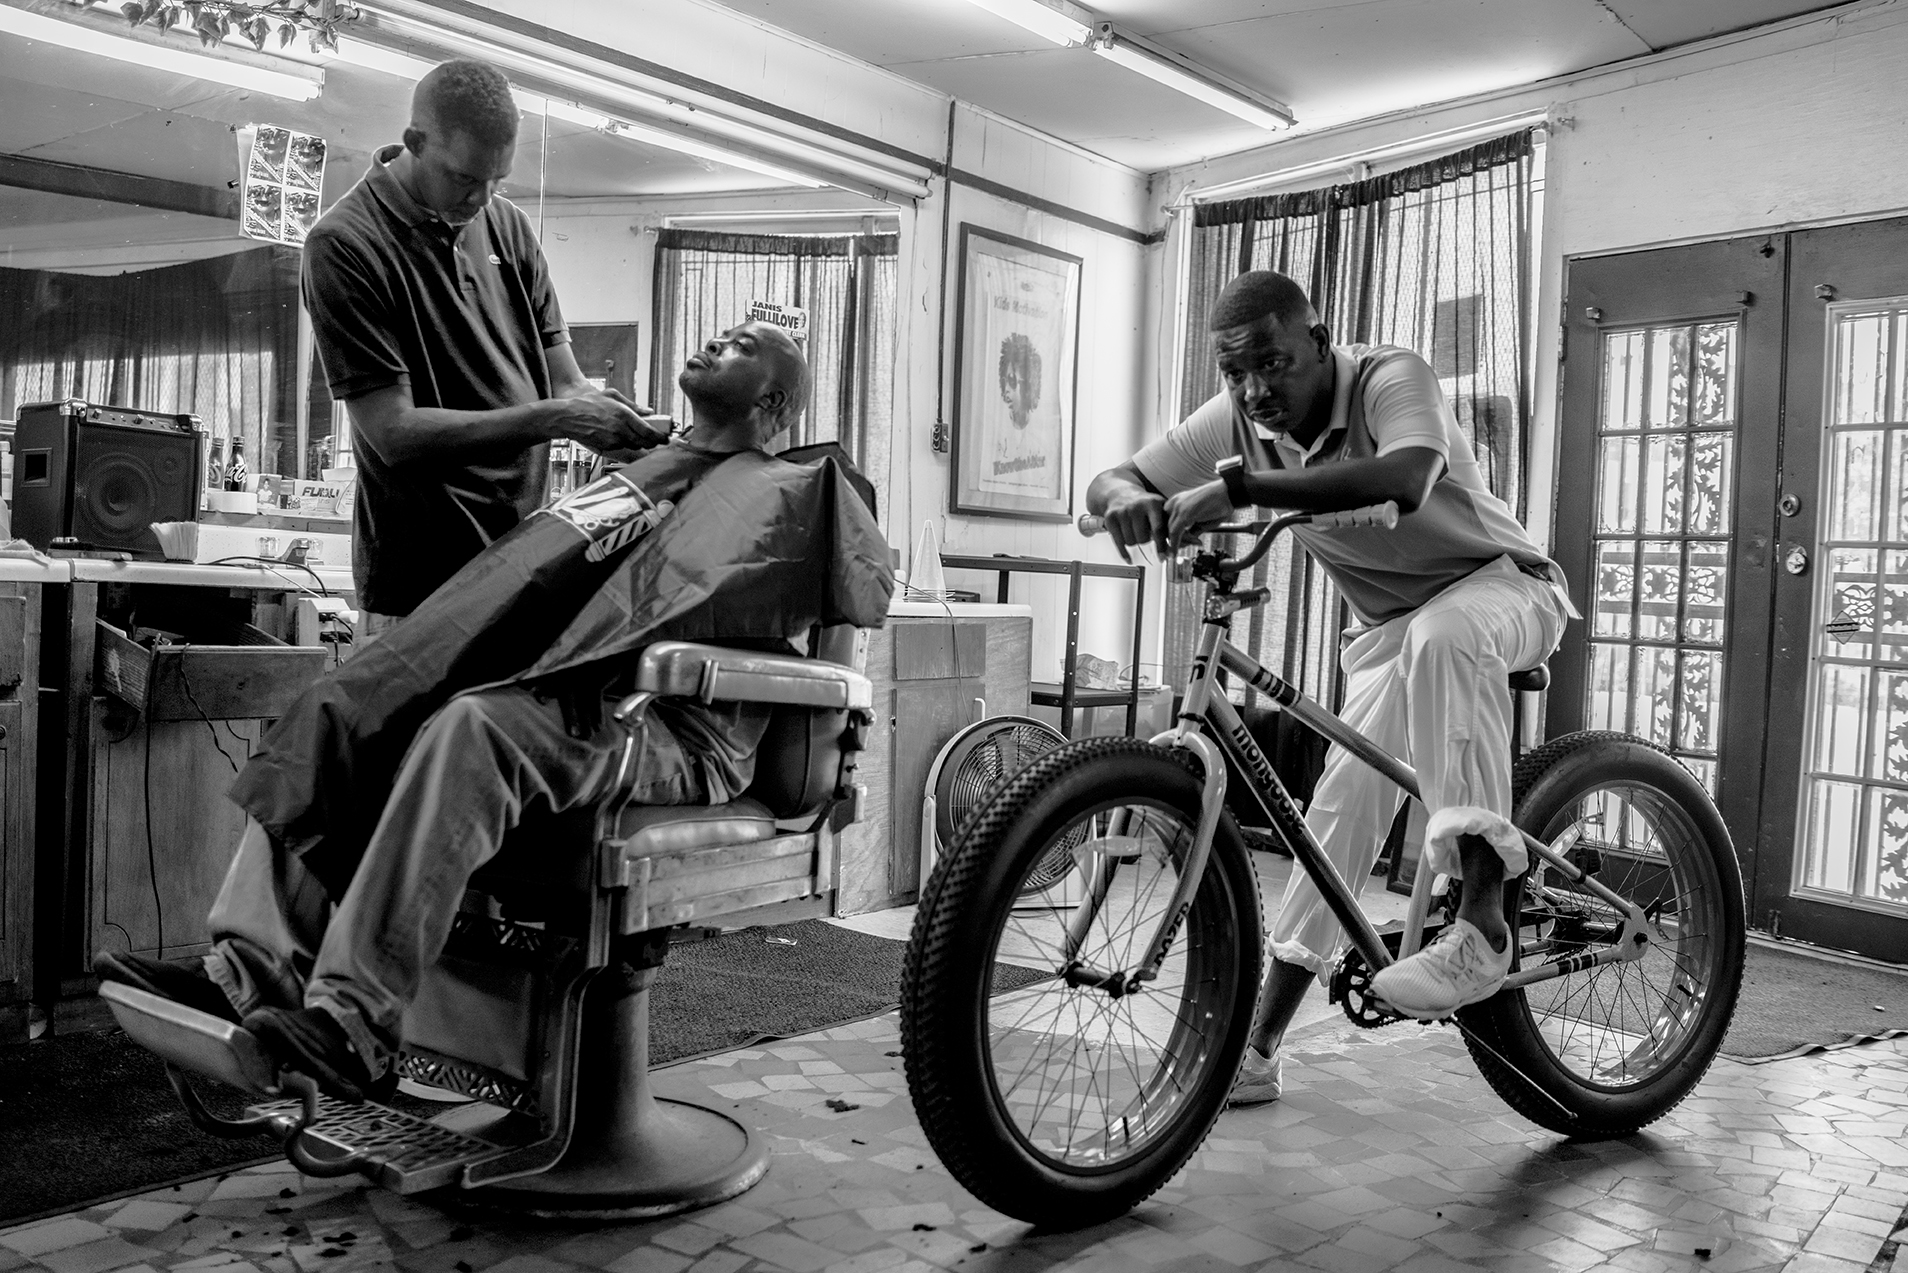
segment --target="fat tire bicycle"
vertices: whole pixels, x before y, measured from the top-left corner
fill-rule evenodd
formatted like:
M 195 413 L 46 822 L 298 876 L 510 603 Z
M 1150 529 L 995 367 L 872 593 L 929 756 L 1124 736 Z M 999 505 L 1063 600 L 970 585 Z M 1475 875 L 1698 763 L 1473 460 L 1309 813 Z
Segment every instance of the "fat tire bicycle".
M 1396 525 L 1396 506 L 1379 507 L 1206 528 L 1204 533 L 1257 536 L 1243 557 L 1203 548 L 1174 563 L 1181 577 L 1207 582 L 1205 615 L 1176 728 L 1150 739 L 1094 737 L 1048 751 L 992 789 L 965 821 L 922 889 L 905 961 L 900 1008 L 905 1075 L 924 1134 L 951 1174 L 988 1206 L 1039 1225 L 1076 1228 L 1118 1216 L 1163 1186 L 1197 1150 L 1223 1109 L 1254 1020 L 1265 943 L 1257 875 L 1226 798 L 1228 757 L 1272 828 L 1343 926 L 1350 944 L 1329 979 L 1330 998 L 1361 1028 L 1405 1020 L 1370 992 L 1374 972 L 1419 948 L 1456 915 L 1461 880 L 1436 896 L 1430 870 L 1418 870 L 1403 926 L 1380 934 L 1321 847 L 1220 685 L 1222 670 L 1418 797 L 1415 773 L 1225 639 L 1230 616 L 1266 602 L 1269 590 L 1235 585 L 1292 524 Z M 1545 1128 L 1577 1138 L 1621 1137 L 1663 1116 L 1689 1093 L 1715 1059 L 1742 980 L 1745 924 L 1741 875 L 1728 832 L 1701 782 L 1660 747 L 1624 734 L 1590 731 L 1555 738 L 1514 765 L 1514 819 L 1531 854 L 1531 869 L 1504 895 L 1515 944 L 1511 975 L 1497 995 L 1454 1014 L 1478 1070 L 1510 1107 Z M 996 996 L 990 973 L 997 960 L 1035 968 L 1046 977 Z

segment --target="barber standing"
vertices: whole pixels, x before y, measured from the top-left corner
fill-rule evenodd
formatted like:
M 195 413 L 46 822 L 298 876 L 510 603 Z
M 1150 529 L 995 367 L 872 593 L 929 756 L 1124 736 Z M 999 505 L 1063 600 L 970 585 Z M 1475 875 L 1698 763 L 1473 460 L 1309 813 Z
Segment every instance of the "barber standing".
M 505 76 L 487 63 L 459 60 L 439 65 L 418 83 L 402 145 L 379 149 L 367 174 L 317 222 L 305 245 L 302 287 L 331 394 L 347 404 L 359 458 L 352 567 L 368 636 L 408 613 L 471 558 L 538 507 L 547 493 L 549 440 L 568 437 L 599 453 L 646 448 L 667 440 L 669 420 L 646 415 L 619 393 L 592 388 L 577 364 L 533 227 L 524 212 L 494 192 L 511 170 L 520 116 Z

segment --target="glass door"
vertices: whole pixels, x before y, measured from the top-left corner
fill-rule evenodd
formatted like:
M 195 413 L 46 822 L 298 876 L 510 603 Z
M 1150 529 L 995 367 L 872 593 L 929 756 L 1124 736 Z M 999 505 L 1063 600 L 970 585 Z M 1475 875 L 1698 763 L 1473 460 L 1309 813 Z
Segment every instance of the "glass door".
M 1908 218 L 1577 260 L 1568 265 L 1555 549 L 1587 621 L 1572 624 L 1552 665 L 1548 734 L 1587 728 L 1630 732 L 1665 748 L 1711 788 L 1742 860 L 1753 928 L 1896 962 L 1908 962 Z
M 1780 420 L 1784 243 L 1760 238 L 1573 260 L 1567 268 L 1555 550 L 1585 621 L 1571 623 L 1551 667 L 1554 682 L 1545 708 L 1549 736 L 1588 728 L 1634 734 L 1663 748 L 1698 776 L 1717 799 L 1748 875 L 1752 870 L 1762 786 L 1776 470 Z
M 1793 233 L 1781 505 L 1783 569 L 1775 582 L 1776 636 L 1770 695 L 1769 781 L 1762 818 L 1766 863 L 1755 879 L 1757 908 L 1781 934 L 1895 961 L 1908 961 L 1908 220 L 1897 219 Z M 1777 728 L 1779 721 L 1804 721 L 1804 728 Z

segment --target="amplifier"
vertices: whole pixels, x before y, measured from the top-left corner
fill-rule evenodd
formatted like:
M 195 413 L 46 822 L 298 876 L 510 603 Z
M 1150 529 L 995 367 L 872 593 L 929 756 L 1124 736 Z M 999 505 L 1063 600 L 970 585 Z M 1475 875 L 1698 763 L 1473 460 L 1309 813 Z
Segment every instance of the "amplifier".
M 206 438 L 197 416 L 91 404 L 76 399 L 20 406 L 14 434 L 13 533 L 40 549 L 61 548 L 118 550 L 156 559 L 164 557 L 150 527 L 153 522 L 196 521 L 205 463 Z

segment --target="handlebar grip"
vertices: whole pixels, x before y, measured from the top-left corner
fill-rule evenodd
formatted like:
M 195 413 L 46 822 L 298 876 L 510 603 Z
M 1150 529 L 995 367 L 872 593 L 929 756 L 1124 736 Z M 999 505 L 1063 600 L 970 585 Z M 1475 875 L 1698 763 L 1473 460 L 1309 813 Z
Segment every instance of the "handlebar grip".
M 1344 528 L 1364 526 L 1377 526 L 1388 530 L 1396 527 L 1399 520 L 1398 506 L 1393 500 L 1379 504 L 1334 512 L 1314 514 L 1311 519 L 1313 525 L 1335 528 Z
M 1104 518 L 1088 513 L 1083 513 L 1077 520 L 1077 529 L 1083 536 L 1092 537 L 1106 532 L 1106 524 Z

